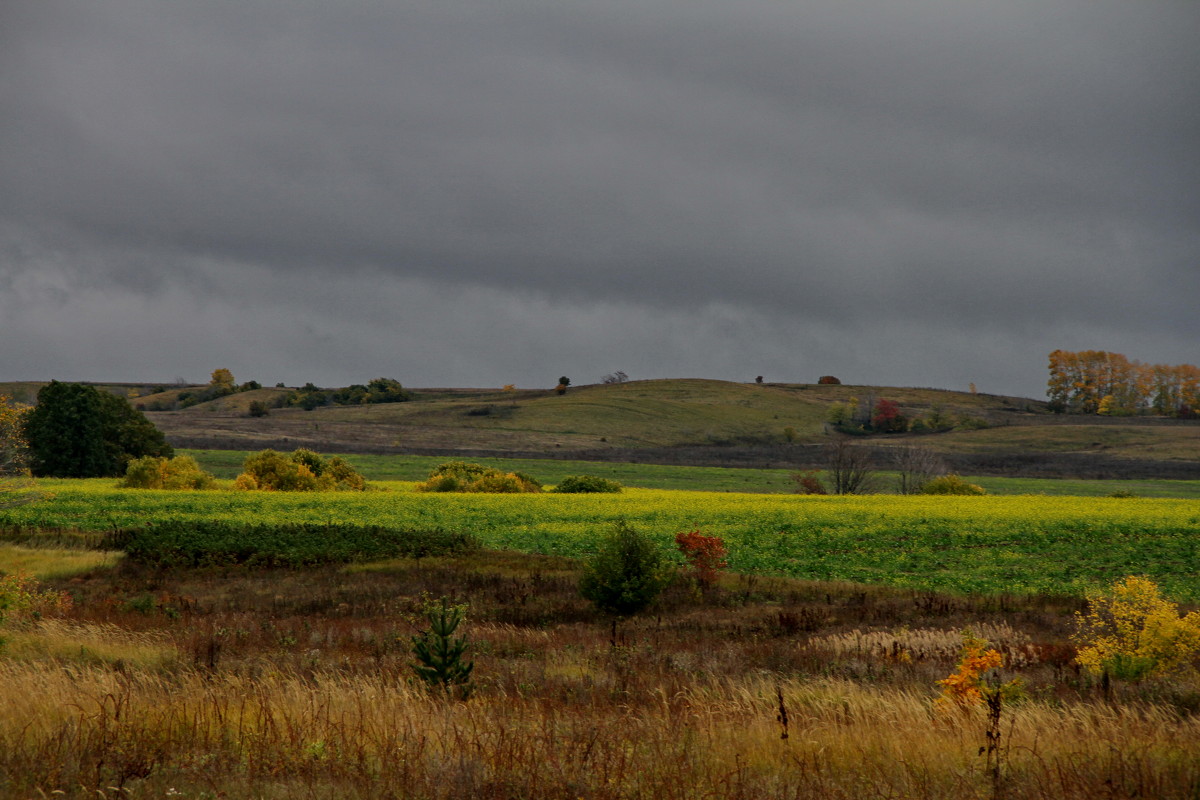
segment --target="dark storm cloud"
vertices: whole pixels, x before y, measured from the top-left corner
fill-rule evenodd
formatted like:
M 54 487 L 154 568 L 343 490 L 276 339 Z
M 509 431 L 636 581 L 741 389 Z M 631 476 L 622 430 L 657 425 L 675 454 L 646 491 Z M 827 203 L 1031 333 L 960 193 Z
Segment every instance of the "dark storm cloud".
M 574 5 L 548 2 L 205 2 L 43 0 L 4 10 L 0 47 L 0 334 L 36 340 L 7 358 L 0 378 L 188 372 L 196 378 L 254 342 L 242 372 L 277 366 L 285 380 L 343 381 L 393 371 L 407 382 L 453 384 L 541 381 L 540 364 L 575 363 L 591 380 L 618 367 L 637 377 L 691 375 L 745 379 L 747 369 L 790 381 L 847 370 L 858 380 L 1040 393 L 1045 353 L 1056 347 L 1118 349 L 1143 360 L 1193 361 L 1200 330 L 1190 307 L 1200 280 L 1200 50 L 1200 9 L 1193 3 L 1074 0 L 979 2 L 621 2 Z M 170 329 L 149 349 L 137 337 L 160 325 Z

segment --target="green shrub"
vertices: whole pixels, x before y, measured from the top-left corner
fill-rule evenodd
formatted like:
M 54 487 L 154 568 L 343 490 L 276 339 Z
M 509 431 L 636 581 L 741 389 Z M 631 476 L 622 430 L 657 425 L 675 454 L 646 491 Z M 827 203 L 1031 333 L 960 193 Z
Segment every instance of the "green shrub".
M 597 551 L 587 562 L 580 583 L 580 593 L 602 611 L 620 616 L 632 615 L 651 604 L 671 580 L 672 566 L 650 537 L 636 530 L 623 521 L 619 521 L 611 532 L 605 535 Z
M 573 475 L 563 478 L 555 487 L 554 492 L 559 493 L 620 493 L 623 487 L 619 482 L 591 475 Z
M 934 479 L 927 482 L 920 487 L 919 493 L 933 495 L 984 495 L 988 493 L 979 485 L 966 482 L 956 474 L 949 474 Z
M 443 463 L 434 468 L 427 480 L 414 486 L 416 492 L 465 492 L 488 493 L 536 493 L 541 491 L 541 484 L 531 477 L 518 472 L 506 473 L 497 469 L 470 462 L 454 461 Z
M 126 471 L 125 477 L 118 483 L 118 487 L 129 488 L 171 490 L 196 490 L 211 489 L 215 484 L 215 478 L 202 470 L 191 456 L 179 456 L 169 459 L 152 456 L 146 456 L 131 461 Z

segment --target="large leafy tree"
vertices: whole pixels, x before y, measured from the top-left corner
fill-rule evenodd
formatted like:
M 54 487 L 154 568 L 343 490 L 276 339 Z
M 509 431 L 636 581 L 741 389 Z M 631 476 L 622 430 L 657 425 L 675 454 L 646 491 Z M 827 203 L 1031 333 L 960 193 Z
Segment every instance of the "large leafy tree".
M 159 431 L 125 399 L 83 384 L 53 381 L 39 391 L 37 405 L 25 417 L 25 433 L 31 457 L 33 475 L 55 477 L 100 477 L 121 475 L 131 460 L 145 456 L 172 457 L 173 450 Z

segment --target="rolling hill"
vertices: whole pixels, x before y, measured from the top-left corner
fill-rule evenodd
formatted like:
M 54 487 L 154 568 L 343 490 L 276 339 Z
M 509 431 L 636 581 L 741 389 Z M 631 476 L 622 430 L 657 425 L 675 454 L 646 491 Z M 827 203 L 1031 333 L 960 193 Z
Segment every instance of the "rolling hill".
M 1200 478 L 1200 422 L 1143 417 L 1121 418 L 1054 415 L 1042 400 L 921 388 L 801 384 L 752 384 L 700 379 L 665 379 L 572 387 L 562 396 L 551 390 L 443 389 L 414 390 L 412 401 L 374 405 L 272 408 L 266 416 L 249 416 L 252 401 L 271 406 L 285 402 L 294 389 L 266 388 L 234 394 L 178 410 L 165 411 L 186 387 L 146 387 L 127 384 L 105 385 L 111 392 L 136 394 L 133 400 L 176 446 L 213 449 L 310 448 L 325 452 L 402 453 L 472 456 L 553 457 L 657 463 L 807 467 L 821 464 L 820 445 L 833 436 L 826 421 L 831 405 L 857 398 L 862 405 L 889 398 L 909 417 L 929 418 L 934 412 L 956 424 L 950 431 L 862 436 L 861 443 L 878 449 L 917 443 L 941 452 L 955 469 L 973 474 L 1103 477 Z M 0 393 L 31 398 L 38 384 L 0 384 Z

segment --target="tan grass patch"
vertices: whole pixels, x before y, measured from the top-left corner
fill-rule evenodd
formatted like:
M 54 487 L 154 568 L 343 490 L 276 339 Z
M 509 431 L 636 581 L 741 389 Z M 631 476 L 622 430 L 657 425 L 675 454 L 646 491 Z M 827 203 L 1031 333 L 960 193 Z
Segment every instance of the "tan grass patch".
M 125 554 L 113 551 L 88 551 L 84 550 L 28 548 L 14 545 L 0 544 L 0 573 L 14 574 L 23 573 L 41 580 L 59 580 L 94 571 L 115 566 Z
M 178 664 L 179 654 L 163 631 L 131 631 L 111 625 L 74 623 L 59 619 L 44 619 L 6 630 L 4 656 L 19 661 L 50 661 L 97 665 L 112 665 L 156 671 Z
M 138 796 L 160 796 L 170 787 L 219 787 L 230 798 L 277 796 L 285 780 L 295 796 L 379 797 L 387 788 L 404 787 L 406 797 L 634 798 L 867 797 L 983 798 L 995 795 L 977 748 L 982 742 L 982 714 L 934 715 L 923 693 L 831 680 L 777 682 L 768 676 L 697 682 L 682 692 L 648 691 L 576 708 L 569 700 L 491 690 L 467 703 L 448 702 L 391 676 L 303 675 L 269 669 L 250 676 L 184 672 L 169 678 L 84 667 L 48 669 L 40 665 L 0 663 L 0 768 L 50 792 L 61 786 L 116 785 L 133 777 L 140 781 Z M 1200 779 L 1200 723 L 1154 707 L 1074 706 L 1062 709 L 1032 704 L 1007 712 L 1005 785 L 1018 797 L 1176 796 Z M 781 738 L 777 688 L 789 712 L 789 737 Z
M 807 647 L 828 651 L 840 656 L 875 657 L 887 660 L 909 660 L 914 661 L 935 660 L 956 661 L 963 646 L 964 630 L 938 629 L 911 629 L 863 631 L 857 629 L 844 633 L 810 638 Z M 971 634 L 988 641 L 989 645 L 1005 655 L 1007 667 L 1027 663 L 1029 636 L 1012 628 L 1006 623 L 994 624 L 980 624 L 971 627 Z

